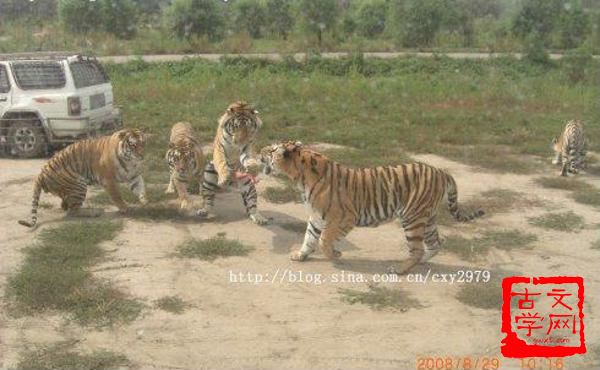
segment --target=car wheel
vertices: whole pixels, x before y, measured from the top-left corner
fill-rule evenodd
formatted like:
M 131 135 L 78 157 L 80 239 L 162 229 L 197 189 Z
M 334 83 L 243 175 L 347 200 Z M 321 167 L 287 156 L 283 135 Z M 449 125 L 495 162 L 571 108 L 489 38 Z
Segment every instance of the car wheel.
M 13 124 L 9 127 L 8 134 L 8 139 L 10 147 L 10 153 L 20 158 L 32 158 L 39 157 L 45 154 L 47 145 L 46 144 L 46 138 L 42 128 L 31 121 L 21 121 Z

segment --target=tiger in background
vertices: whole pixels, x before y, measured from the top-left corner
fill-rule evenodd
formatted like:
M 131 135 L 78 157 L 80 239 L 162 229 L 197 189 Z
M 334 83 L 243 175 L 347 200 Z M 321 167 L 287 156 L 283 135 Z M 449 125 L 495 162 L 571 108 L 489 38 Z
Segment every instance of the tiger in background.
M 282 173 L 288 176 L 302 192 L 304 201 L 311 210 L 302 247 L 291 254 L 291 260 L 304 261 L 318 246 L 327 258 L 338 258 L 342 255 L 333 245 L 337 239 L 346 235 L 355 227 L 373 227 L 399 217 L 406 236 L 410 255 L 398 269 L 391 267 L 388 272 L 404 273 L 417 264 L 428 260 L 438 253 L 441 247 L 436 224 L 438 206 L 447 193 L 449 211 L 458 222 L 466 222 L 483 215 L 483 209 L 468 214 L 458 208 L 456 183 L 452 176 L 441 170 L 425 164 L 417 163 L 369 168 L 349 168 L 333 161 L 321 154 L 306 148 L 300 143 L 291 141 L 264 147 L 259 154 L 265 166 L 265 173 Z
M 563 133 L 560 137 L 554 137 L 552 141 L 552 147 L 555 153 L 555 156 L 551 164 L 562 164 L 560 176 L 568 176 L 568 173 L 577 174 L 579 169 L 583 169 L 586 152 L 586 146 L 583 125 L 581 121 L 577 120 L 572 120 L 566 123 Z
M 258 172 L 258 162 L 253 158 L 252 147 L 256 134 L 263 124 L 256 110 L 247 103 L 242 101 L 238 101 L 229 105 L 225 113 L 220 117 L 216 135 L 214 141 L 214 148 L 212 161 L 208 162 L 205 168 L 202 189 L 202 193 L 204 200 L 204 208 L 198 211 L 198 215 L 205 218 L 214 217 L 213 211 L 215 194 L 218 190 L 235 183 L 240 187 L 242 199 L 249 218 L 258 225 L 266 224 L 268 220 L 257 211 L 257 194 L 255 186 L 255 177 Z
M 71 216 L 90 217 L 99 217 L 102 213 L 102 209 L 81 208 L 86 196 L 88 185 L 100 184 L 105 188 L 114 204 L 118 207 L 120 213 L 124 214 L 129 210 L 120 193 L 118 183 L 126 182 L 142 204 L 147 203 L 144 181 L 142 177 L 142 168 L 146 135 L 138 129 L 124 129 L 105 137 L 83 140 L 72 144 L 57 153 L 42 167 L 41 172 L 35 181 L 33 195 L 31 215 L 31 221 L 20 220 L 19 224 L 29 227 L 34 227 L 37 223 L 37 212 L 41 191 L 52 193 L 62 199 L 61 207 Z
M 190 122 L 180 122 L 173 125 L 171 132 L 168 149 L 166 153 L 165 158 L 169 167 L 170 175 L 169 185 L 165 192 L 170 193 L 177 192 L 180 203 L 180 208 L 186 210 L 192 207 L 192 203 L 189 198 L 188 189 L 191 186 L 198 186 L 202 183 L 205 160 L 202 150 Z

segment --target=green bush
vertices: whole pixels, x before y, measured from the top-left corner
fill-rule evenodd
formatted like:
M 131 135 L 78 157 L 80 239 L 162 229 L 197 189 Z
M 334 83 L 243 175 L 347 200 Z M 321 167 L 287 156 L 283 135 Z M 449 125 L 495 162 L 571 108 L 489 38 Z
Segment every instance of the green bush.
M 514 34 L 524 40 L 533 34 L 536 34 L 538 38 L 544 42 L 544 46 L 547 46 L 550 40 L 550 35 L 555 29 L 562 11 L 563 11 L 563 0 L 526 0 L 522 8 L 513 20 L 512 29 Z
M 266 0 L 266 11 L 265 15 L 267 20 L 266 24 L 269 31 L 273 34 L 281 36 L 285 40 L 287 40 L 288 35 L 294 24 L 294 19 L 291 14 L 290 7 L 290 2 L 287 0 Z
M 0 21 L 10 21 L 19 18 L 40 19 L 50 19 L 56 16 L 57 0 L 38 0 L 34 1 L 14 0 L 0 0 Z
M 359 8 L 356 20 L 356 31 L 362 36 L 369 38 L 375 38 L 383 32 L 385 28 L 386 14 L 388 10 L 387 4 L 382 1 L 375 1 L 371 2 L 366 2 Z
M 65 28 L 69 31 L 75 33 L 86 33 L 101 30 L 115 35 L 121 38 L 129 38 L 135 34 L 137 13 L 135 4 L 130 0 L 102 0 L 92 1 L 70 0 L 60 0 L 58 9 L 60 18 Z
M 189 39 L 193 36 L 205 36 L 212 41 L 217 41 L 222 39 L 224 30 L 224 18 L 222 10 L 218 2 L 213 0 L 174 0 L 165 12 L 166 21 L 168 26 L 178 38 L 182 38 Z
M 336 0 L 300 0 L 299 7 L 304 30 L 309 34 L 313 34 L 317 36 L 319 45 L 321 44 L 323 32 L 330 31 L 334 26 L 336 22 L 338 14 L 337 4 Z
M 243 31 L 248 33 L 253 38 L 261 38 L 261 30 L 264 24 L 266 11 L 262 4 L 254 0 L 239 0 L 234 3 L 234 26 L 237 31 Z
M 404 10 L 403 18 L 399 20 L 401 24 L 400 28 L 402 44 L 406 47 L 416 47 L 429 46 L 433 41 L 437 33 L 441 28 L 444 17 L 444 13 L 443 8 L 444 0 L 412 0 Z
M 590 33 L 590 18 L 581 7 L 575 6 L 577 7 L 571 7 L 562 14 L 559 24 L 560 46 L 566 49 L 576 48 L 582 44 Z
M 573 84 L 581 82 L 585 80 L 587 75 L 588 74 L 593 62 L 592 52 L 589 49 L 582 48 L 576 49 L 567 53 L 561 61 L 561 63 L 564 67 L 564 72 L 569 82 Z

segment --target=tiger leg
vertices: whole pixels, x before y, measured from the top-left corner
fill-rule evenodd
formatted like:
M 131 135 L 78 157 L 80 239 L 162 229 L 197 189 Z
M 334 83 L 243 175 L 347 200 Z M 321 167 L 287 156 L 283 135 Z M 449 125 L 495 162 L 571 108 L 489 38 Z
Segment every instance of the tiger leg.
M 425 249 L 424 254 L 420 261 L 421 262 L 425 262 L 429 260 L 439 252 L 441 248 L 441 243 L 439 239 L 439 235 L 437 229 L 436 220 L 436 216 L 429 217 L 429 219 L 425 227 L 424 240 L 425 245 Z
M 74 217 L 98 217 L 103 214 L 103 210 L 99 208 L 82 208 L 83 203 L 86 197 L 87 190 L 86 186 L 81 186 L 75 191 L 68 195 L 63 198 L 61 206 L 67 211 L 67 216 Z
M 174 171 L 170 170 L 170 174 L 169 183 L 167 188 L 165 191 L 166 194 L 171 194 L 175 193 L 174 178 L 175 176 Z
M 571 161 L 571 158 L 567 149 L 563 149 L 562 153 L 561 154 L 561 170 L 560 175 L 563 176 L 568 176 L 568 168 Z
M 197 215 L 206 218 L 211 218 L 215 217 L 213 211 L 215 195 L 219 188 L 218 183 L 218 174 L 212 161 L 209 161 L 206 165 L 204 170 L 202 186 L 201 191 L 204 203 L 203 207 L 197 211 Z
M 127 204 L 123 201 L 117 182 L 113 179 L 108 179 L 103 183 L 104 187 L 112 201 L 118 208 L 120 214 L 127 213 L 128 209 Z
M 304 261 L 309 255 L 313 253 L 318 245 L 324 224 L 323 220 L 317 216 L 311 215 L 308 221 L 304 239 L 301 249 L 293 251 L 290 255 L 290 259 L 296 261 Z
M 268 223 L 268 219 L 258 212 L 257 207 L 257 192 L 254 183 L 250 177 L 244 177 L 240 182 L 241 194 L 243 203 L 246 208 L 247 213 L 252 222 L 259 225 L 263 225 Z
M 409 251 L 409 258 L 401 262 L 397 268 L 392 266 L 387 269 L 389 273 L 401 274 L 405 273 L 421 261 L 425 255 L 423 243 L 425 232 L 425 226 L 427 222 L 427 218 L 420 217 L 409 221 L 403 219 L 402 226 L 404 229 Z
M 345 234 L 342 228 L 334 223 L 328 223 L 324 228 L 319 239 L 319 247 L 322 253 L 329 259 L 337 259 L 341 257 L 342 253 L 334 248 L 334 243 Z
M 181 181 L 175 176 L 172 181 L 176 190 L 178 195 L 178 199 L 180 203 L 180 207 L 182 210 L 186 210 L 191 208 L 192 207 L 192 203 L 189 196 L 187 188 L 187 184 L 185 182 Z
M 138 175 L 138 176 L 134 178 L 130 181 L 129 186 L 131 190 L 138 198 L 141 204 L 144 205 L 148 203 L 146 196 L 145 184 L 143 179 L 141 175 Z

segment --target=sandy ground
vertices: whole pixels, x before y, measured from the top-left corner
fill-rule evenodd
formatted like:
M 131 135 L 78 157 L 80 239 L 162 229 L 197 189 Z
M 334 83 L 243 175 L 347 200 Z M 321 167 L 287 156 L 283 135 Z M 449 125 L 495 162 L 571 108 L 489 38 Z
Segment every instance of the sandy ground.
M 303 228 L 306 212 L 302 204 L 274 205 L 261 198 L 259 207 L 273 220 L 269 226 L 259 227 L 246 220 L 238 193 L 230 192 L 217 197 L 218 219 L 213 222 L 149 222 L 125 218 L 125 228 L 114 241 L 102 245 L 111 252 L 109 260 L 93 267 L 97 276 L 111 280 L 119 287 L 148 304 L 142 316 L 129 325 L 99 330 L 81 327 L 67 320 L 59 313 L 15 319 L 0 310 L 0 368 L 16 366 L 19 352 L 36 344 L 50 344 L 63 340 L 76 340 L 75 349 L 85 352 L 102 349 L 121 352 L 142 369 L 261 368 L 412 369 L 419 357 L 499 357 L 503 369 L 519 369 L 518 360 L 501 358 L 499 347 L 501 339 L 499 309 L 480 309 L 462 304 L 455 297 L 460 288 L 458 284 L 400 283 L 385 285 L 406 292 L 421 304 L 417 309 L 376 311 L 362 304 L 350 305 L 341 301 L 340 288 L 367 290 L 367 284 L 346 282 L 315 284 L 286 281 L 291 273 L 318 274 L 325 278 L 344 273 L 363 274 L 367 277 L 383 272 L 391 262 L 407 257 L 403 233 L 395 222 L 378 228 L 356 229 L 340 244 L 344 255 L 339 263 L 328 262 L 319 253 L 305 263 L 290 262 L 287 252 L 300 246 L 303 235 L 289 228 Z M 565 359 L 567 369 L 597 369 L 600 344 L 600 280 L 598 273 L 600 250 L 590 248 L 592 243 L 600 238 L 598 209 L 573 202 L 565 191 L 544 189 L 531 182 L 537 176 L 489 173 L 433 155 L 422 155 L 415 158 L 446 169 L 456 177 L 459 188 L 459 200 L 466 200 L 488 189 L 503 188 L 526 193 L 546 206 L 571 210 L 584 218 L 589 227 L 577 233 L 550 231 L 530 226 L 525 218 L 547 212 L 544 207 L 517 209 L 510 213 L 492 214 L 472 224 L 456 224 L 441 228 L 442 236 L 456 233 L 471 237 L 487 228 L 502 227 L 536 233 L 538 237 L 532 248 L 507 252 L 494 249 L 481 263 L 468 263 L 449 253 L 442 253 L 414 272 L 454 272 L 467 269 L 488 269 L 493 275 L 503 271 L 532 276 L 579 275 L 584 277 L 586 286 L 585 318 L 588 355 Z M 0 292 L 4 289 L 8 277 L 18 269 L 23 257 L 22 249 L 33 242 L 37 233 L 18 226 L 15 221 L 29 213 L 32 180 L 44 161 L 0 159 Z M 179 243 L 189 238 L 208 238 L 220 232 L 256 247 L 247 257 L 233 257 L 210 262 L 171 256 Z M 154 300 L 167 295 L 178 295 L 193 306 L 179 316 L 151 307 Z M 63 221 L 58 198 L 47 195 L 41 200 L 52 203 L 53 208 L 40 210 L 40 230 Z M 276 281 L 260 284 L 231 282 L 231 274 L 260 274 Z M 600 178 L 581 174 L 587 182 L 600 186 Z M 275 180 L 265 179 L 258 185 L 260 191 Z M 115 207 L 108 207 L 106 217 L 114 217 Z

